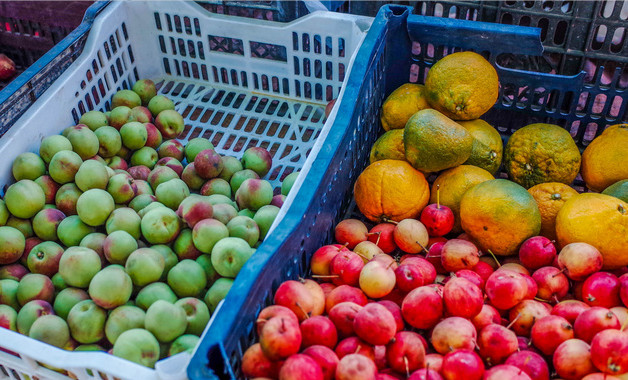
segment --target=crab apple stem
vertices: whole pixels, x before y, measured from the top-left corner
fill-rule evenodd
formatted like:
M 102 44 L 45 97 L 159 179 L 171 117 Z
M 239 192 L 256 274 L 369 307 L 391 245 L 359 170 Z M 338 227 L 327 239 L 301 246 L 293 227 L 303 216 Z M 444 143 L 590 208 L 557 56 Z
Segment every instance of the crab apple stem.
M 396 261 L 391 261 L 391 263 L 385 268 L 388 269 L 389 269 L 392 265 L 396 263 Z
M 360 351 L 361 347 L 362 346 L 358 345 L 354 353 L 355 354 L 356 354 Z
M 557 305 L 560 301 L 558 299 L 556 293 L 555 295 L 554 293 L 553 298 L 556 304 L 557 302 Z
M 368 261 L 370 261 L 370 258 L 369 258 L 358 252 L 353 252 L 362 258 Z
M 552 274 L 552 278 L 553 278 L 563 273 L 567 270 L 567 268 L 563 268 L 563 269 L 553 275 Z
M 520 318 L 521 314 L 520 312 L 506 327 L 508 329 L 510 329 L 515 322 Z
M 542 299 L 538 297 L 534 297 L 534 300 L 545 303 L 550 303 L 546 300 Z
M 440 209 L 440 186 L 441 185 L 437 184 L 437 209 Z
M 550 240 L 548 243 L 544 244 L 543 248 L 544 246 L 544 248 L 551 244 L 555 244 L 556 241 L 554 240 Z
M 313 275 L 310 277 L 315 278 L 330 279 L 341 277 L 338 275 Z
M 488 251 L 489 253 L 495 261 L 497 263 L 498 267 L 501 267 L 501 264 L 493 252 L 489 249 Z
M 621 327 L 620 331 L 623 331 L 628 325 L 628 318 Z
M 430 252 L 429 251 L 428 248 L 427 250 L 425 246 L 420 243 L 421 242 L 416 241 L 416 244 L 418 244 L 426 254 Z
M 406 371 L 406 376 L 408 377 L 410 376 L 409 367 L 407 356 L 403 355 L 405 356 L 403 357 Z
M 309 318 L 309 314 L 302 308 L 298 302 L 295 302 L 295 304 L 301 311 L 304 315 L 306 320 L 307 319 Z
M 342 249 L 347 247 L 349 244 L 349 242 L 347 242 L 343 244 L 342 247 L 342 248 L 337 247 L 338 252 L 342 251 Z

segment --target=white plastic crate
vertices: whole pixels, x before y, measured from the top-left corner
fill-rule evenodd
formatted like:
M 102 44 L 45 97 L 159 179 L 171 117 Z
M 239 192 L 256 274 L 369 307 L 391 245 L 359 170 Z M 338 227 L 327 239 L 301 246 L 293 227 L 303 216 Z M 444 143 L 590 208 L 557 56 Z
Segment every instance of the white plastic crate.
M 317 12 L 287 24 L 211 14 L 193 2 L 133 2 L 111 2 L 95 20 L 81 55 L 13 126 L 0 140 L 0 186 L 11 184 L 11 164 L 16 155 L 26 151 L 37 152 L 42 139 L 76 123 L 81 114 L 91 109 L 108 110 L 110 97 L 121 88 L 128 88 L 138 79 L 149 78 L 160 84 L 159 92 L 171 98 L 185 118 L 186 128 L 180 138 L 183 142 L 199 135 L 212 141 L 219 153 L 240 157 L 249 146 L 263 146 L 273 153 L 273 168 L 266 178 L 277 188 L 284 176 L 295 170 L 302 170 L 294 190 L 299 187 L 335 116 L 335 108 L 326 123 L 323 110 L 329 100 L 342 96 L 342 82 L 349 72 L 353 58 L 371 23 L 372 18 L 326 12 Z M 185 379 L 185 369 L 190 356 L 184 353 L 159 362 L 153 370 L 104 353 L 77 353 L 61 350 L 7 330 L 0 329 L 0 379 L 54 379 L 67 377 L 46 368 L 42 364 L 65 370 L 72 377 L 80 379 Z M 283 217 L 281 212 L 275 224 Z

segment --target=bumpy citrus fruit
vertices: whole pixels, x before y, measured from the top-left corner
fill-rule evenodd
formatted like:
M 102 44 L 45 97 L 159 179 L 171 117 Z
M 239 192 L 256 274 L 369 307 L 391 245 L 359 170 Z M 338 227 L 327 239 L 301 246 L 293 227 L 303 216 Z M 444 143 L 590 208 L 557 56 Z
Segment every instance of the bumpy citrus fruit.
M 497 100 L 499 87 L 498 75 L 494 67 L 479 54 L 472 52 L 459 52 L 447 56 L 438 61 L 428 72 L 425 84 L 427 100 L 431 106 L 454 120 L 470 120 L 477 119 L 491 108 Z
M 584 193 L 573 197 L 566 202 L 560 210 L 556 219 L 556 231 L 559 243 L 561 247 L 574 242 L 584 242 L 592 245 L 598 249 L 603 257 L 603 269 L 613 269 L 628 265 L 628 203 L 608 195 L 591 193 Z
M 608 187 L 601 193 L 612 196 L 613 196 L 622 200 L 625 202 L 628 202 L 628 179 L 626 180 L 619 181 Z
M 415 169 L 405 161 L 387 159 L 370 164 L 359 176 L 354 187 L 354 197 L 359 210 L 369 219 L 376 222 L 389 220 L 398 221 L 408 218 L 416 218 L 427 204 L 429 197 L 429 186 L 423 174 Z
M 536 185 L 527 190 L 535 200 L 541 214 L 541 230 L 540 234 L 552 240 L 556 239 L 555 225 L 556 217 L 560 209 L 566 201 L 579 193 L 569 186 L 562 183 L 553 182 Z
M 371 149 L 370 156 L 370 163 L 381 160 L 387 159 L 406 160 L 403 138 L 404 129 L 394 129 L 389 131 L 388 131 L 378 138 Z
M 581 158 L 579 150 L 569 132 L 557 125 L 539 123 L 526 126 L 516 131 L 508 140 L 504 154 L 504 166 L 511 180 L 527 188 L 541 183 L 556 182 L 571 184 L 577 175 L 580 167 Z
M 427 109 L 418 112 L 412 116 L 406 125 L 404 133 L 404 143 L 406 159 L 410 162 L 415 169 L 425 172 L 434 172 L 457 166 L 465 162 L 471 154 L 473 142 L 473 137 L 467 130 L 438 111 L 431 109 Z
M 431 191 L 430 203 L 437 203 L 437 194 L 439 191 L 439 203 L 450 208 L 454 215 L 454 226 L 452 230 L 453 234 L 462 232 L 460 220 L 460 203 L 463 196 L 470 188 L 482 182 L 494 179 L 493 175 L 487 171 L 479 167 L 470 165 L 460 165 L 460 166 L 444 171 L 437 177 L 432 186 Z
M 422 85 L 408 83 L 401 86 L 391 93 L 384 102 L 382 106 L 381 121 L 383 129 L 387 131 L 394 129 L 403 129 L 410 118 L 413 114 L 423 109 L 430 108 L 424 95 L 424 86 Z
M 457 122 L 461 125 L 474 137 L 471 155 L 465 164 L 478 166 L 486 170 L 492 174 L 495 174 L 501 165 L 503 150 L 503 142 L 499 133 L 496 129 L 486 122 L 480 119 Z
M 582 176 L 588 188 L 598 192 L 618 181 L 628 179 L 628 124 L 620 124 L 609 127 L 599 136 L 590 143 L 585 150 L 582 157 Z
M 533 197 L 522 187 L 513 182 L 503 179 L 496 179 L 480 183 L 469 190 L 463 195 L 460 207 L 460 215 L 463 230 L 475 241 L 479 244 L 484 253 L 490 250 L 496 255 L 506 256 L 517 253 L 519 246 L 528 238 L 538 235 L 541 225 L 541 216 L 537 205 Z

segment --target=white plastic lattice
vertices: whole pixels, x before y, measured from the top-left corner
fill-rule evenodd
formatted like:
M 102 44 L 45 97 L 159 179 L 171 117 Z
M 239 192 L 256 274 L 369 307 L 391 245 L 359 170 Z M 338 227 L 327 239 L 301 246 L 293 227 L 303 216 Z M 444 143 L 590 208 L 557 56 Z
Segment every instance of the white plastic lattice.
M 276 188 L 284 176 L 295 170 L 302 171 L 294 187 L 299 187 L 335 116 L 336 110 L 332 112 L 329 122 L 324 121 L 324 108 L 329 100 L 342 96 L 342 83 L 372 18 L 317 12 L 288 24 L 210 14 L 194 2 L 134 1 L 110 3 L 95 20 L 81 56 L 54 83 L 0 140 L 0 186 L 11 183 L 11 164 L 16 155 L 26 151 L 37 152 L 42 139 L 76 123 L 83 113 L 91 109 L 108 110 L 110 97 L 118 90 L 129 87 L 138 79 L 149 78 L 160 84 L 159 92 L 175 100 L 176 109 L 184 115 L 186 127 L 180 138 L 184 141 L 199 136 L 210 139 L 219 153 L 240 157 L 249 146 L 263 146 L 273 154 L 273 167 L 267 178 Z M 184 379 L 189 354 L 180 354 L 159 362 L 154 370 L 102 353 L 71 352 L 58 349 L 5 329 L 0 329 L 0 379 L 62 379 L 68 374 L 79 379 Z M 56 372 L 42 365 L 61 369 Z

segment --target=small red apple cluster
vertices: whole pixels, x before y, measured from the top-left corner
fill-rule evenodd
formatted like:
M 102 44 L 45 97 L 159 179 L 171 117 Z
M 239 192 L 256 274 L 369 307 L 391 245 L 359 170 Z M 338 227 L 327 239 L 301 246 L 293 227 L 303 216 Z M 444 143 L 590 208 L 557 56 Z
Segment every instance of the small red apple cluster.
M 451 230 L 430 225 L 433 219 L 439 227 L 448 218 L 421 218 L 428 226 L 415 219 L 379 224 L 369 229 L 358 219 L 343 220 L 335 228 L 336 244 L 323 246 L 314 253 L 311 262 L 312 279 L 283 282 L 276 291 L 273 305 L 262 310 L 257 320 L 259 342 L 247 349 L 242 358 L 242 373 L 251 378 L 326 380 L 363 379 L 385 380 L 398 379 L 422 380 L 485 379 L 546 380 L 552 378 L 593 380 L 600 379 L 612 380 L 628 371 L 628 308 L 628 274 L 601 271 L 603 264 L 601 253 L 588 243 L 575 243 L 565 246 L 558 255 L 554 243 L 543 236 L 531 237 L 521 246 L 518 258 L 507 258 L 502 265 L 493 255 L 483 255 L 465 233 L 453 239 L 430 237 L 435 232 L 445 234 Z M 403 256 L 396 258 L 390 255 L 401 252 Z

